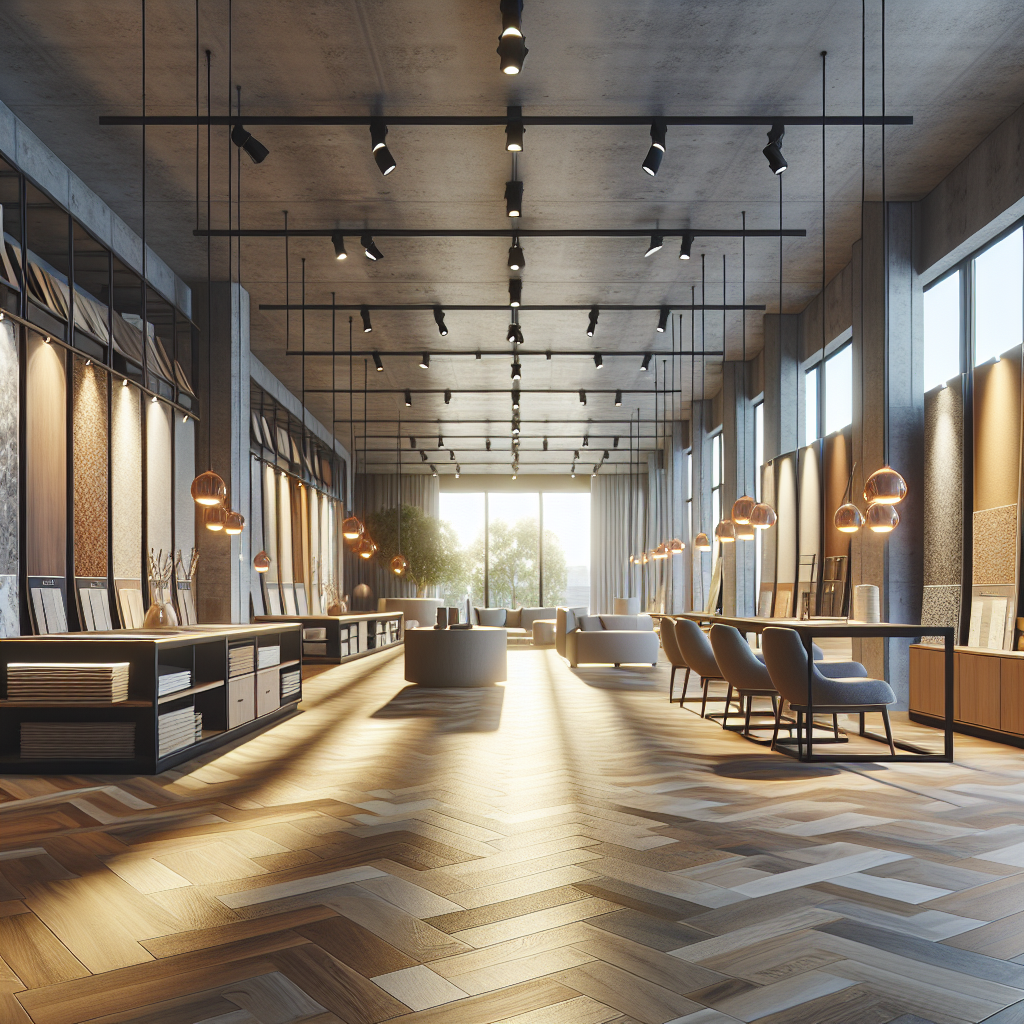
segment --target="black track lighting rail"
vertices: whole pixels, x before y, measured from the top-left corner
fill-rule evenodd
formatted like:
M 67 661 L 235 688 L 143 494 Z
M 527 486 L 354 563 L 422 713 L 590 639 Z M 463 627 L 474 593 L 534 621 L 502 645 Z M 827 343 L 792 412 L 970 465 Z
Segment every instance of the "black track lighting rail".
M 523 418 L 519 421 L 522 425 L 547 426 L 566 425 L 574 427 L 597 425 L 610 425 L 628 429 L 629 420 L 589 418 L 585 420 L 567 419 L 556 419 L 532 420 Z M 458 420 L 445 421 L 450 425 L 482 424 L 495 427 L 495 432 L 486 436 L 497 437 L 497 431 L 502 430 L 506 420 L 502 418 L 483 419 L 465 418 L 460 416 Z M 445 423 L 438 418 L 426 419 L 419 419 L 403 416 L 400 422 L 410 427 L 413 425 L 430 427 L 435 431 L 445 429 Z M 389 425 L 400 421 L 396 418 L 384 417 L 365 420 L 366 424 Z M 664 421 L 660 418 L 640 418 L 640 423 L 662 426 Z M 334 422 L 348 424 L 353 422 L 346 418 L 338 418 Z M 615 434 L 597 435 L 591 432 L 590 437 L 601 436 L 613 437 Z M 567 436 L 579 436 L 579 430 Z M 430 436 L 423 431 L 424 440 Z M 634 417 L 631 422 L 636 423 L 638 419 Z M 365 421 L 359 420 L 356 426 Z
M 664 308 L 676 311 L 765 311 L 766 306 L 761 304 L 686 304 L 668 302 L 657 304 L 524 304 L 513 308 L 506 304 L 443 304 L 444 313 L 455 311 L 502 311 L 506 313 L 529 311 L 589 311 L 596 308 L 602 311 L 659 311 Z M 440 304 L 363 304 L 262 304 L 258 307 L 260 311 L 414 311 L 432 311 Z
M 485 357 L 499 357 L 507 361 L 512 355 L 512 348 L 500 349 L 453 350 L 430 348 L 429 355 L 433 357 L 464 357 L 478 359 Z M 595 349 L 551 350 L 528 349 L 520 347 L 516 350 L 517 357 L 583 357 L 592 359 L 595 354 Z M 382 358 L 403 357 L 421 359 L 423 354 L 420 350 L 401 350 L 374 349 L 351 352 L 353 357 L 370 358 L 375 354 Z M 678 350 L 674 352 L 650 349 L 652 358 L 677 356 L 690 357 L 723 357 L 723 350 Z M 634 350 L 612 351 L 601 349 L 600 354 L 605 358 L 627 358 L 634 359 L 647 353 Z M 293 349 L 284 354 L 289 356 L 324 357 L 332 356 L 331 350 Z
M 549 395 L 564 394 L 578 395 L 581 389 L 577 388 L 560 389 L 550 388 L 523 388 L 518 386 L 503 388 L 392 388 L 364 389 L 363 395 L 395 394 L 404 396 L 407 392 L 413 395 L 422 394 L 427 395 L 431 394 L 444 395 L 446 391 L 454 395 L 463 394 L 489 394 L 510 396 L 513 391 L 521 395 Z M 649 395 L 682 394 L 682 388 L 639 389 L 635 388 L 587 388 L 583 389 L 587 395 L 616 394 L 620 392 L 624 395 Z M 306 393 L 336 394 L 348 394 L 349 389 L 345 387 L 333 388 L 316 388 L 306 387 Z
M 267 228 L 263 229 L 213 228 L 193 229 L 193 236 L 200 237 L 256 238 L 352 237 L 368 235 L 377 238 L 389 237 L 402 238 L 638 238 L 650 237 L 652 232 L 663 237 L 768 238 L 791 237 L 806 237 L 806 229 L 787 228 L 753 229 L 723 229 L 676 227 L 648 227 L 644 228 L 546 229 L 517 227 L 488 229 L 380 229 L 363 227 L 355 228 Z
M 505 114 L 497 115 L 467 116 L 419 115 L 247 115 L 242 119 L 237 115 L 103 115 L 97 120 L 101 126 L 146 126 L 150 127 L 197 126 L 230 126 L 345 127 L 369 126 L 382 120 L 389 126 L 450 127 L 503 127 L 520 122 L 524 127 L 588 127 L 641 126 L 649 128 L 654 121 L 670 126 L 717 127 L 770 126 L 781 123 L 787 127 L 844 126 L 893 126 L 914 124 L 914 117 L 906 115 L 744 115 L 734 116 L 652 115 L 596 115 L 592 116 Z

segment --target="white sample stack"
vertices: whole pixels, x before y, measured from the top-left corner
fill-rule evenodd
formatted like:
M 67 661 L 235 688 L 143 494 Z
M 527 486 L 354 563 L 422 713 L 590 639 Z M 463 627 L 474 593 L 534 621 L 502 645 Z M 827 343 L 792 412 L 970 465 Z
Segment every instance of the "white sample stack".
M 162 757 L 191 744 L 195 742 L 196 730 L 196 718 L 193 706 L 159 715 L 159 726 L 158 730 L 159 744 L 158 756 Z
M 300 691 L 301 685 L 301 670 L 298 667 L 281 672 L 281 699 L 284 700 L 296 695 Z
M 103 705 L 128 700 L 129 662 L 115 663 L 9 663 L 8 668 L 8 700 L 21 701 L 52 705 Z
M 191 671 L 182 669 L 158 667 L 158 696 L 162 697 L 180 690 L 188 689 L 191 684 Z
M 255 654 L 253 645 L 249 643 L 244 645 L 229 648 L 228 658 L 229 676 L 234 676 L 250 674 L 254 671 Z
M 258 668 L 262 669 L 275 666 L 280 664 L 280 646 L 264 646 L 259 648 L 258 653 Z

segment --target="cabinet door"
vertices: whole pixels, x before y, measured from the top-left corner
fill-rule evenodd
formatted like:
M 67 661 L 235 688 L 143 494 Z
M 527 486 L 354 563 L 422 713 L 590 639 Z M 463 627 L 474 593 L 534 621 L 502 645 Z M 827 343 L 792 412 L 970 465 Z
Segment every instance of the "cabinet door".
M 252 720 L 255 716 L 255 675 L 245 675 L 229 679 L 227 684 L 228 694 L 228 709 L 227 724 L 229 729 L 236 727 Z
M 965 723 L 993 729 L 1000 729 L 1000 713 L 1001 693 L 1000 666 L 1003 659 L 996 656 L 961 653 L 958 657 L 959 710 L 958 719 Z
M 1000 704 L 1000 730 L 1019 735 L 1024 734 L 1024 659 L 1007 657 L 999 659 L 1001 667 L 1000 678 L 1001 683 Z
M 263 716 L 280 707 L 280 671 L 277 667 L 263 670 L 257 674 L 256 685 L 256 716 Z
M 938 717 L 944 717 L 944 698 L 945 666 L 944 651 L 932 649 L 923 646 L 913 645 L 910 649 L 909 677 L 910 687 L 909 707 L 913 711 Z

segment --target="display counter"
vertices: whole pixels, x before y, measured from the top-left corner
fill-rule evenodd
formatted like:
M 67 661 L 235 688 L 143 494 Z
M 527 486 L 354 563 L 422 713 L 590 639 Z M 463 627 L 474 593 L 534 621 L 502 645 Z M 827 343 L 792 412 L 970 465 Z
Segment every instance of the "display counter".
M 339 664 L 398 645 L 404 641 L 404 615 L 400 610 L 387 612 L 359 613 L 336 615 L 256 616 L 254 621 L 260 624 L 287 622 L 301 624 L 303 655 L 306 662 Z

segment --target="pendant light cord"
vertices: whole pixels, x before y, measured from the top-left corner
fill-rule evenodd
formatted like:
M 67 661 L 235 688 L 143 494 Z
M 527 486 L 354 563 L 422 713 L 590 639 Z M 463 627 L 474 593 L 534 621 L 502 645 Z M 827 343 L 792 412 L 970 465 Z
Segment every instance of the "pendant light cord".
M 208 448 L 207 469 L 212 472 L 212 341 L 212 238 L 207 235 L 207 281 L 206 310 L 207 332 L 206 336 L 208 377 L 207 384 L 207 430 Z M 212 214 L 212 132 L 211 117 L 212 113 L 211 52 L 208 48 L 205 52 L 207 73 L 207 197 L 207 227 L 211 228 Z

